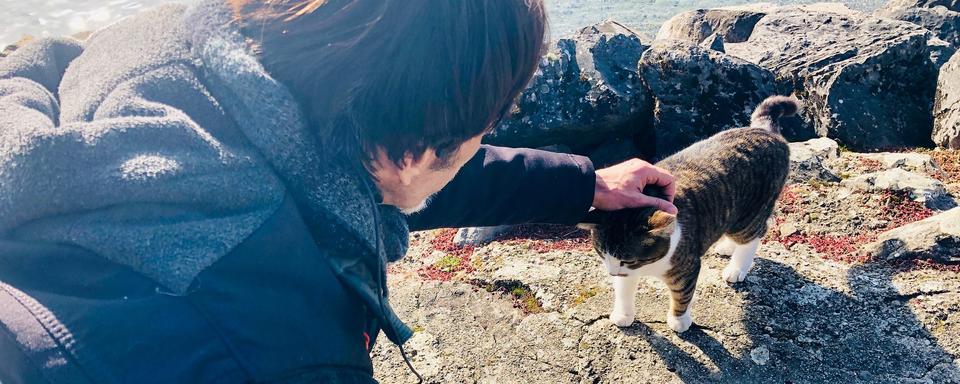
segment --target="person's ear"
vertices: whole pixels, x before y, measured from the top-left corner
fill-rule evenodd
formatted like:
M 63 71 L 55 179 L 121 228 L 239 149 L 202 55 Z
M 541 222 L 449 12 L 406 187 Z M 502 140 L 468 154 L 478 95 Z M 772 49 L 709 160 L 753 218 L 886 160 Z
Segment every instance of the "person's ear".
M 406 152 L 397 169 L 399 181 L 402 185 L 407 186 L 411 185 L 416 178 L 427 171 L 431 166 L 436 157 L 432 150 L 427 150 L 419 156 L 414 156 L 411 152 Z

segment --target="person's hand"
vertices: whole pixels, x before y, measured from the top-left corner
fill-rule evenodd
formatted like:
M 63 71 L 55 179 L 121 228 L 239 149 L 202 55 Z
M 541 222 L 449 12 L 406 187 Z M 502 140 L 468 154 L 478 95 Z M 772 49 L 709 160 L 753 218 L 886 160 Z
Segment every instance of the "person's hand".
M 632 159 L 622 163 L 596 171 L 596 182 L 593 207 L 597 209 L 606 211 L 638 207 L 653 207 L 671 214 L 677 214 L 677 209 L 672 203 L 676 190 L 674 177 L 666 171 L 640 159 Z M 657 186 L 661 188 L 666 199 L 662 199 L 642 194 L 644 187 L 651 185 Z

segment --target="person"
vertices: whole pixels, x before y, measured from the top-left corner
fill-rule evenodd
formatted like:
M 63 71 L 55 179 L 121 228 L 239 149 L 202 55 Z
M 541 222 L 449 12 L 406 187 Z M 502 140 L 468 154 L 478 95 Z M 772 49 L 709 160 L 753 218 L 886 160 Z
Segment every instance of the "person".
M 67 38 L 40 39 L 0 61 L 0 383 L 15 383 L 374 382 L 369 351 L 380 332 L 400 346 L 412 335 L 388 303 L 386 263 L 405 254 L 409 230 L 533 222 L 575 224 L 588 210 L 651 206 L 672 212 L 673 179 L 665 172 L 639 159 L 596 171 L 588 159 L 579 156 L 481 145 L 482 137 L 503 118 L 536 69 L 545 42 L 546 20 L 542 1 L 205 0 L 194 6 L 164 5 L 100 29 L 83 43 Z M 665 200 L 641 194 L 648 184 L 662 187 Z

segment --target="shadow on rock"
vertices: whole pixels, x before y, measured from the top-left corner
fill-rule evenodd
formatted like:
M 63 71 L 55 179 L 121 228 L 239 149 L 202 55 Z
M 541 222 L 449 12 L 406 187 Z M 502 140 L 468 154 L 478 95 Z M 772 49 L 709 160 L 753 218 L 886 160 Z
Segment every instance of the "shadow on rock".
M 752 273 L 759 278 L 733 287 L 746 295 L 743 320 L 747 334 L 741 335 L 695 327 L 681 335 L 680 339 L 698 348 L 707 359 L 699 359 L 679 345 L 641 322 L 623 330 L 625 334 L 645 339 L 667 366 L 685 382 L 827 382 L 901 382 L 960 383 L 960 375 L 953 356 L 942 348 L 909 308 L 907 302 L 917 295 L 901 295 L 892 282 L 893 271 L 881 266 L 865 265 L 851 268 L 846 278 L 851 294 L 820 285 L 798 274 L 791 266 L 758 258 Z M 742 345 L 739 351 L 729 351 L 725 345 Z M 710 309 L 700 306 L 693 309 L 703 315 Z

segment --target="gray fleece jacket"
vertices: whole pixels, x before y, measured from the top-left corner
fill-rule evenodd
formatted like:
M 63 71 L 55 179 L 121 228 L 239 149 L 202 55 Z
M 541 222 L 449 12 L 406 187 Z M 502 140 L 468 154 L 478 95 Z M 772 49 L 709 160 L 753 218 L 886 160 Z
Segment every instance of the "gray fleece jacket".
M 292 196 L 317 242 L 331 248 L 346 248 L 347 252 L 331 252 L 330 263 L 338 277 L 378 315 L 389 339 L 403 343 L 411 334 L 386 303 L 384 260 L 405 253 L 407 226 L 395 208 L 377 205 L 378 197 L 365 174 L 353 165 L 325 157 L 288 90 L 270 77 L 246 47 L 238 30 L 229 23 L 233 15 L 219 0 L 208 0 L 193 8 L 170 4 L 139 14 L 95 33 L 84 43 L 69 39 L 41 39 L 0 60 L 0 238 L 27 244 L 63 244 L 88 250 L 147 276 L 175 295 L 188 293 L 197 275 L 238 245 L 276 211 L 287 195 Z M 29 255 L 29 248 L 9 251 Z

